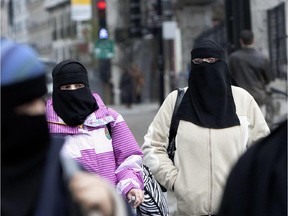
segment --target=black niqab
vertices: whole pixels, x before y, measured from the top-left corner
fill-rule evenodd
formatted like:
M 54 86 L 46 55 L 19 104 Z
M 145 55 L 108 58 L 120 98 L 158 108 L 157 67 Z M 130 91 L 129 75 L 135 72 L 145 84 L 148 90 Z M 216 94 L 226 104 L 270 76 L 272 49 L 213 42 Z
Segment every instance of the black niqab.
M 191 60 L 195 58 L 207 58 L 212 57 L 220 59 L 214 63 L 208 63 L 204 62 L 200 64 L 195 64 L 191 61 L 191 69 L 188 82 L 188 88 L 180 105 L 177 116 L 180 119 L 188 121 L 200 126 L 208 128 L 226 128 L 238 125 L 240 125 L 238 117 L 236 114 L 236 109 L 231 88 L 231 77 L 225 59 L 225 55 L 223 47 L 215 41 L 210 39 L 206 39 L 197 41 L 191 52 Z
M 54 68 L 52 73 L 53 79 L 53 92 L 52 97 L 53 103 L 53 107 L 55 111 L 68 126 L 74 126 L 81 125 L 90 114 L 98 109 L 98 106 L 95 99 L 90 91 L 88 79 L 87 72 L 84 66 L 80 63 L 76 61 L 72 60 L 68 60 L 61 62 Z M 63 85 L 67 85 L 70 84 L 82 84 L 86 85 L 82 88 L 74 90 L 62 90 L 59 88 Z

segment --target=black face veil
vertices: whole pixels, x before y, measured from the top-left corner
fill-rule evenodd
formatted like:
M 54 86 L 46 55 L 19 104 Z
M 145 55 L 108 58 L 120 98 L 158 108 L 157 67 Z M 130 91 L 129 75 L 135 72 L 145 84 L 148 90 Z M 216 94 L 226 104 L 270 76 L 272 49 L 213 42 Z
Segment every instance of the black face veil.
M 212 128 L 225 128 L 240 125 L 238 117 L 236 114 L 236 109 L 231 88 L 231 77 L 226 63 L 224 50 L 220 44 L 210 39 L 205 39 L 196 42 L 191 53 L 191 60 L 195 58 L 204 58 L 213 57 L 219 59 L 219 60 L 211 64 L 204 62 L 200 64 L 195 64 L 191 61 L 191 69 L 188 82 L 188 88 L 180 105 L 177 116 L 180 119 L 188 121 L 203 127 Z
M 87 72 L 84 66 L 80 63 L 76 61 L 70 60 L 65 61 L 61 62 L 54 68 L 52 73 L 53 79 L 53 92 L 52 97 L 53 103 L 53 107 L 55 111 L 63 120 L 66 124 L 70 126 L 74 126 L 81 125 L 90 114 L 98 109 L 98 106 L 95 99 L 92 94 L 89 87 Z M 60 87 L 69 84 L 82 84 L 86 85 L 82 88 L 74 90 L 61 90 Z

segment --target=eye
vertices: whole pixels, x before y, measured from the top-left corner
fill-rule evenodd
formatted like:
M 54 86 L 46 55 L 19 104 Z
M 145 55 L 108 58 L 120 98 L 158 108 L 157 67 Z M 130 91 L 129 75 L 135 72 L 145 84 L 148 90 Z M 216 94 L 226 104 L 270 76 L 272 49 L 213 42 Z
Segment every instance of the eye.
M 201 64 L 202 63 L 202 59 L 200 58 L 196 58 L 191 61 L 195 64 Z
M 74 90 L 79 89 L 85 87 L 85 85 L 83 84 L 67 84 L 69 85 L 64 85 L 59 88 L 62 90 Z
M 75 84 L 76 89 L 83 88 L 84 86 L 84 84 Z
M 212 57 L 211 58 L 207 58 L 207 61 L 210 63 L 215 63 L 213 62 L 217 61 L 217 59 Z
M 73 87 L 70 85 L 63 85 L 65 86 L 61 86 L 60 89 L 63 90 L 69 90 Z

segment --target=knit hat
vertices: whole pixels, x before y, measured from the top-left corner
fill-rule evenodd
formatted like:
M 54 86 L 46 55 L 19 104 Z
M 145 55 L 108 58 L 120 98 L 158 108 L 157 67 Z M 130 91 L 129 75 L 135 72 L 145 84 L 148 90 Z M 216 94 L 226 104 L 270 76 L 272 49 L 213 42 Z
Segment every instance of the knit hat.
M 10 110 L 18 106 L 29 102 L 46 94 L 47 90 L 46 85 L 46 81 L 44 65 L 38 60 L 36 52 L 32 48 L 27 45 L 23 44 L 18 44 L 10 40 L 1 37 L 1 95 L 3 103 L 2 104 L 2 109 L 6 109 Z

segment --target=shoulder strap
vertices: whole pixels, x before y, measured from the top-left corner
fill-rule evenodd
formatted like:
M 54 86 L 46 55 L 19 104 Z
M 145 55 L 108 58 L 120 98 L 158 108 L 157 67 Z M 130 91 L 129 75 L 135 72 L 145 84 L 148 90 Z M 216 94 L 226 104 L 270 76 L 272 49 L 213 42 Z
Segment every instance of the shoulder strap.
M 183 97 L 185 92 L 183 88 L 179 88 L 177 89 L 178 91 L 177 98 L 175 104 L 173 113 L 170 125 L 169 136 L 169 143 L 167 149 L 168 154 L 169 158 L 173 161 L 174 157 L 174 152 L 176 149 L 175 142 L 175 138 L 176 136 L 179 123 L 179 119 L 176 118 L 176 116 L 178 109 Z
M 112 129 L 110 123 L 110 122 L 106 124 L 107 127 L 110 135 L 112 138 Z

